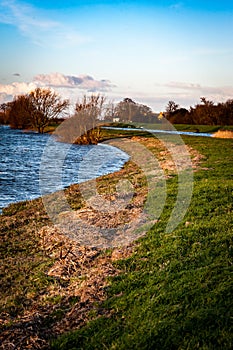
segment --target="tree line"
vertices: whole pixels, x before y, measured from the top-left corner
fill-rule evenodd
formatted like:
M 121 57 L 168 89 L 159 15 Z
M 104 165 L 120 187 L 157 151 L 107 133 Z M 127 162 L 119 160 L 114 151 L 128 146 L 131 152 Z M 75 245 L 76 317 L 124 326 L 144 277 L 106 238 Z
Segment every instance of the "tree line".
M 216 104 L 212 101 L 205 98 L 206 97 L 200 97 L 201 102 L 192 107 L 188 110 L 181 107 L 173 101 L 169 101 L 167 105 L 166 110 L 164 114 L 167 119 L 173 124 L 177 124 L 210 125 L 233 125 L 233 99 L 229 99 L 225 102 L 220 102 Z
M 161 123 L 161 115 L 174 124 L 233 125 L 233 100 L 228 100 L 224 103 L 215 103 L 201 96 L 201 102 L 188 110 L 181 107 L 173 101 L 169 101 L 163 114 L 157 114 L 153 112 L 151 108 L 143 104 L 137 103 L 128 97 L 116 104 L 111 101 L 107 100 L 105 96 L 99 95 L 84 96 L 76 102 L 73 114 L 70 116 L 68 112 L 70 104 L 69 100 L 63 99 L 53 90 L 46 88 L 37 88 L 27 94 L 16 96 L 11 102 L 0 104 L 0 124 L 7 124 L 16 129 L 31 129 L 36 130 L 40 133 L 44 132 L 46 127 L 52 123 L 60 123 L 65 120 L 70 120 L 70 122 L 66 122 L 66 127 L 69 131 L 70 135 L 74 134 L 78 135 L 77 139 L 71 141 L 83 144 L 97 143 L 100 138 L 101 131 L 99 126 L 100 122 L 120 122 L 129 123 L 133 122 L 154 123 Z
M 0 124 L 8 124 L 11 128 L 20 129 L 32 129 L 42 133 L 45 131 L 46 127 L 52 123 L 59 123 L 65 119 L 71 119 L 71 123 L 66 123 L 66 128 L 75 128 L 78 139 L 74 142 L 84 144 L 97 143 L 100 137 L 100 129 L 98 125 L 100 121 L 109 122 L 119 121 L 122 122 L 158 122 L 157 114 L 153 113 L 150 107 L 137 103 L 128 97 L 116 104 L 107 100 L 105 96 L 101 95 L 93 95 L 89 96 L 85 95 L 76 102 L 73 114 L 70 116 L 68 112 L 70 104 L 69 100 L 62 100 L 58 94 L 50 89 L 44 88 L 37 88 L 27 94 L 16 96 L 11 102 L 0 104 Z M 74 118 L 76 125 L 73 124 Z M 68 124 L 72 125 L 72 127 L 68 126 Z

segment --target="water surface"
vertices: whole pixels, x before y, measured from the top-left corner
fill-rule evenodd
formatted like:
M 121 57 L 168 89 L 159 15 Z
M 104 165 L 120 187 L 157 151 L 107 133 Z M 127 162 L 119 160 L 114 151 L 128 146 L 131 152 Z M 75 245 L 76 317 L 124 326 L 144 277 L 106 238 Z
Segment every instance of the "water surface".
M 26 200 L 34 199 L 46 193 L 50 193 L 68 186 L 73 183 L 77 183 L 119 170 L 129 158 L 127 154 L 116 148 L 108 145 L 102 144 L 95 146 L 91 146 L 69 145 L 55 141 L 53 137 L 47 134 L 40 134 L 32 132 L 23 132 L 19 130 L 12 130 L 8 126 L 0 126 L 0 157 L 1 161 L 0 168 L 0 210 L 11 203 Z

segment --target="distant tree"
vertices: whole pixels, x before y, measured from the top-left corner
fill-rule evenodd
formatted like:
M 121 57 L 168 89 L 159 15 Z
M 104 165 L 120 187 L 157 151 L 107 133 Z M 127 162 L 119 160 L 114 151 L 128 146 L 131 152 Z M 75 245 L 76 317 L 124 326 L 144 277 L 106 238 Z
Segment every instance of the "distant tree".
M 154 115 L 150 107 L 147 106 L 142 104 L 137 103 L 131 99 L 129 98 L 125 98 L 124 100 L 119 102 L 116 107 L 116 113 L 122 122 L 123 121 L 128 121 L 143 122 L 150 122 L 153 118 L 154 120 Z
M 55 92 L 54 93 L 51 89 L 37 88 L 30 93 L 27 97 L 29 101 L 30 109 L 30 115 L 31 125 L 38 130 L 39 134 L 44 132 L 44 128 L 48 125 L 50 120 L 57 117 L 57 116 L 62 114 L 66 110 L 69 105 L 69 100 L 61 100 L 60 96 Z
M 217 119 L 216 115 L 217 115 L 215 106 L 213 101 L 209 100 L 208 101 L 205 97 L 201 97 L 202 107 L 204 116 L 204 124 L 215 125 L 217 124 Z
M 132 121 L 132 118 L 135 112 L 135 110 L 136 102 L 129 98 L 125 98 L 125 99 L 117 104 L 116 109 L 118 115 L 121 121 Z
M 9 104 L 7 103 L 2 103 L 0 106 L 0 124 L 8 124 L 9 122 Z
M 200 97 L 201 103 L 200 103 L 194 106 L 196 107 L 190 109 L 190 114 L 193 124 L 213 125 L 217 125 L 217 111 L 216 106 L 215 106 L 213 101 L 208 100 L 204 97 Z
M 170 112 L 167 118 L 172 124 L 192 124 L 190 117 L 189 112 L 187 109 L 183 108 L 179 108 L 173 112 Z
M 114 121 L 112 120 L 116 117 L 118 117 L 117 111 L 117 107 L 114 103 L 113 101 L 109 101 L 106 105 L 104 109 L 104 120 L 109 121 Z
M 153 118 L 154 120 L 154 115 L 151 109 L 151 108 L 146 105 L 137 103 L 136 105 L 135 112 L 134 116 L 133 116 L 132 120 L 138 122 L 151 122 Z
M 15 97 L 13 101 L 8 103 L 9 113 L 9 121 L 10 125 L 12 128 L 21 129 L 26 129 L 30 127 L 31 125 L 31 115 L 30 110 L 31 112 L 30 103 L 27 95 L 20 95 L 16 97 Z
M 175 112 L 179 107 L 179 105 L 174 102 L 175 101 L 170 100 L 167 105 L 166 108 L 166 112 L 169 116 L 169 114 Z
M 7 111 L 7 103 L 4 103 L 0 104 L 0 111 L 4 113 Z
M 165 115 L 168 120 L 173 124 L 177 124 L 212 125 L 233 125 L 233 99 L 230 99 L 225 102 L 220 103 L 216 104 L 212 101 L 202 96 L 200 99 L 201 102 L 197 104 L 193 107 L 190 107 L 189 111 L 184 108 L 178 108 L 176 104 L 172 101 L 169 101 L 166 111 Z
M 221 104 L 221 105 L 223 112 L 221 116 L 221 124 L 224 125 L 233 125 L 233 99 L 228 99 L 225 103 Z

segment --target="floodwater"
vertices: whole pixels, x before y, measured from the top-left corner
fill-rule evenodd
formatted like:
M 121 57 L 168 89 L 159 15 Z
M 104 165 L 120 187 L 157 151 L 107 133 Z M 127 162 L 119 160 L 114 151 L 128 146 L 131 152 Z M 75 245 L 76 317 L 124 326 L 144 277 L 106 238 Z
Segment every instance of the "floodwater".
M 40 134 L 32 132 L 25 132 L 11 129 L 7 126 L 0 126 L 0 158 L 1 162 L 0 169 L 0 212 L 5 207 L 11 203 L 37 198 L 44 194 L 49 193 L 65 188 L 71 184 L 78 183 L 106 174 L 119 170 L 129 158 L 127 154 L 115 147 L 106 144 L 84 146 L 67 144 L 56 141 L 53 136 L 46 134 Z
M 112 127 L 106 126 L 108 127 L 102 127 L 106 129 L 131 131 L 144 132 L 146 131 L 155 135 L 156 134 L 164 134 L 179 135 L 183 135 L 201 137 L 211 137 L 214 135 L 210 133 L 194 132 L 183 131 L 173 130 L 168 130 L 165 128 L 160 130 L 156 129 L 137 128 L 132 128 L 116 127 Z

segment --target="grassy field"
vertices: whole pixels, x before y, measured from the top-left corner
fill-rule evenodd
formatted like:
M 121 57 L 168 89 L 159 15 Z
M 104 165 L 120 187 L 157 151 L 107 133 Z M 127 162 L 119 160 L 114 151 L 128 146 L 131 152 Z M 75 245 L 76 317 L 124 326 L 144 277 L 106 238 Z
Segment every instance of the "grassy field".
M 209 170 L 199 170 L 195 175 L 195 184 L 192 202 L 184 220 L 176 230 L 170 234 L 164 234 L 165 225 L 174 201 L 173 194 L 177 183 L 174 179 L 169 181 L 169 192 L 170 196 L 167 203 L 167 208 L 160 221 L 141 242 L 133 256 L 117 263 L 123 273 L 115 278 L 108 290 L 108 298 L 101 307 L 110 311 L 107 317 L 99 317 L 77 331 L 63 336 L 53 343 L 53 349 L 231 349 L 233 344 L 232 303 L 233 282 L 232 269 L 233 246 L 232 235 L 233 222 L 232 211 L 232 193 L 233 189 L 232 174 L 232 141 L 185 138 L 186 142 L 196 148 L 207 157 L 203 165 Z
M 111 251 L 97 252 L 96 261 L 89 250 L 90 259 L 84 260 L 82 268 L 74 267 L 73 271 L 58 277 L 48 272 L 55 262 L 62 261 L 66 247 L 54 243 L 45 249 L 41 243 L 41 228 L 52 226 L 40 199 L 13 205 L 6 209 L 1 217 L 1 261 L 0 322 L 2 349 L 8 344 L 13 344 L 18 349 L 58 349 L 63 350 L 86 349 L 204 349 L 233 349 L 233 321 L 232 302 L 233 286 L 232 271 L 233 243 L 232 234 L 233 230 L 232 199 L 233 190 L 232 167 L 232 151 L 233 141 L 210 138 L 183 137 L 186 144 L 199 151 L 206 158 L 201 161 L 200 168 L 194 174 L 194 188 L 191 204 L 182 222 L 172 233 L 165 233 L 166 225 L 176 200 L 177 186 L 177 176 L 173 174 L 166 181 L 168 194 L 165 207 L 158 223 L 152 227 L 145 237 L 141 238 L 131 253 L 110 261 Z M 134 176 L 137 170 L 133 164 L 126 164 L 124 171 L 101 178 L 98 183 L 101 189 L 108 187 L 111 181 L 115 182 L 124 176 Z M 77 210 L 84 205 L 77 186 L 71 186 L 67 193 L 71 206 Z M 89 291 L 97 285 L 92 294 L 97 298 L 85 297 L 74 290 L 90 280 Z M 100 264 L 105 267 L 99 285 L 94 277 Z M 63 320 L 68 326 L 61 326 Z M 100 289 L 102 294 L 98 297 Z M 149 137 L 146 142 L 150 143 Z

